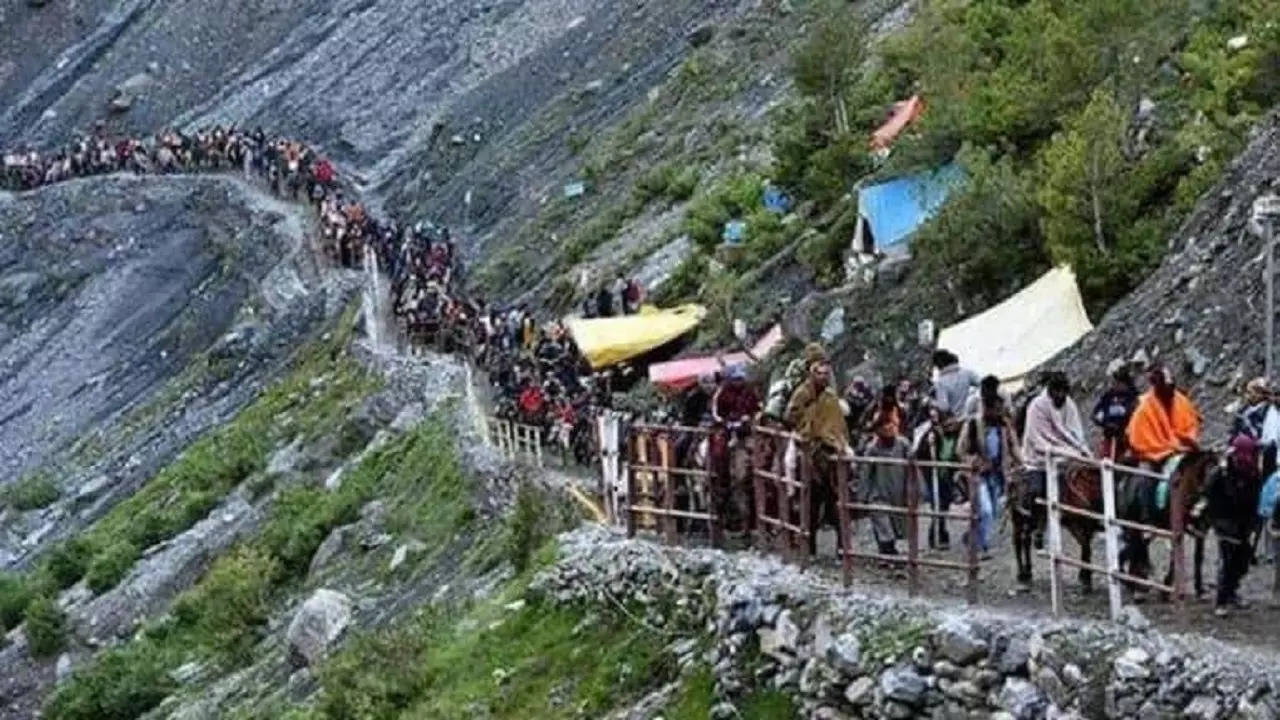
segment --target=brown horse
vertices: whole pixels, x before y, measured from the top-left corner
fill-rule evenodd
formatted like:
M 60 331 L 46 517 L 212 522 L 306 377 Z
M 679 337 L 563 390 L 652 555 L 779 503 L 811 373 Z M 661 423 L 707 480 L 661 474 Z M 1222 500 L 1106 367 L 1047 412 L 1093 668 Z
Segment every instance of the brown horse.
M 1011 487 L 1009 503 L 1013 528 L 1013 540 L 1018 571 L 1016 580 L 1025 586 L 1030 584 L 1032 577 L 1034 535 L 1045 528 L 1047 508 L 1036 500 L 1044 499 L 1042 495 L 1031 492 L 1025 480 Z M 1082 464 L 1067 464 L 1060 475 L 1058 504 L 1085 509 L 1099 514 L 1103 511 L 1100 472 L 1097 468 Z M 1092 537 L 1103 529 L 1101 524 L 1092 518 L 1064 512 L 1060 524 L 1077 542 L 1081 549 L 1081 561 L 1087 563 L 1092 563 Z M 1092 591 L 1092 572 L 1081 568 L 1079 576 L 1086 593 Z
M 1170 500 L 1165 507 L 1156 507 L 1150 481 L 1141 486 L 1148 491 L 1126 493 L 1123 502 L 1117 506 L 1117 513 L 1121 518 L 1167 530 L 1172 529 L 1172 499 L 1180 492 L 1182 499 L 1182 524 L 1187 534 L 1194 538 L 1195 588 L 1198 595 L 1203 591 L 1201 564 L 1203 560 L 1204 532 L 1197 532 L 1198 520 L 1205 520 L 1195 511 L 1205 497 L 1211 474 L 1218 464 L 1220 457 L 1216 451 L 1198 450 L 1185 455 L 1170 478 Z M 1152 566 L 1149 551 L 1149 538 L 1139 531 L 1127 528 L 1122 533 L 1121 565 L 1130 574 L 1144 579 L 1150 576 Z M 1176 557 L 1171 555 L 1164 581 L 1164 585 L 1173 585 Z M 1140 597 L 1143 593 L 1143 588 L 1137 585 L 1133 591 Z M 1129 482 L 1140 481 L 1136 477 Z
M 1202 592 L 1203 533 L 1193 532 L 1193 510 L 1203 497 L 1210 473 L 1219 460 L 1216 452 L 1196 451 L 1186 455 L 1174 472 L 1170 484 L 1171 492 L 1181 492 L 1183 500 L 1184 526 L 1195 541 L 1195 580 L 1197 593 Z M 1045 526 L 1046 509 L 1022 482 L 1011 496 L 1012 520 L 1019 582 L 1025 585 L 1031 582 L 1034 533 Z M 1117 516 L 1121 519 L 1170 530 L 1170 507 L 1158 508 L 1155 501 L 1154 481 L 1136 476 L 1117 478 L 1117 502 Z M 1067 463 L 1060 474 L 1059 503 L 1101 514 L 1103 510 L 1101 471 L 1093 465 Z M 1137 577 L 1146 578 L 1150 575 L 1149 540 L 1139 531 L 1125 529 L 1122 533 L 1123 548 L 1120 557 L 1122 570 Z M 1063 512 L 1061 522 L 1063 529 L 1070 533 L 1081 548 L 1081 562 L 1092 563 L 1092 537 L 1104 528 L 1094 518 Z M 1081 568 L 1079 575 L 1085 593 L 1092 592 L 1092 572 Z M 1172 584 L 1173 564 L 1172 557 L 1165 584 Z

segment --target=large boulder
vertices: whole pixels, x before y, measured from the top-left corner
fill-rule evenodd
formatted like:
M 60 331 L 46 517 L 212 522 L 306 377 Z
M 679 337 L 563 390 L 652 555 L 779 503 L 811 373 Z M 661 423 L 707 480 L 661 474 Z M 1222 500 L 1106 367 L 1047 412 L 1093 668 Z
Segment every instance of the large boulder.
M 324 657 L 332 646 L 341 636 L 350 623 L 352 614 L 352 602 L 345 594 L 328 589 L 318 589 L 301 607 L 288 628 L 287 635 L 290 659 L 295 666 L 311 666 Z
M 976 628 L 965 620 L 954 618 L 945 622 L 935 633 L 934 640 L 938 653 L 942 658 L 961 666 L 968 665 L 986 656 L 988 652 L 988 644 L 979 634 Z

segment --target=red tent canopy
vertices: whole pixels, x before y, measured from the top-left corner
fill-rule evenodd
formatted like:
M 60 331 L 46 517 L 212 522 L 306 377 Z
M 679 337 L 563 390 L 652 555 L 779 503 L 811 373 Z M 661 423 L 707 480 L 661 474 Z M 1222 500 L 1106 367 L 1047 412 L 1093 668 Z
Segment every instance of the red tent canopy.
M 737 364 L 749 365 L 758 360 L 766 359 L 783 341 L 783 334 L 780 326 L 775 325 L 751 348 L 751 353 L 737 352 L 720 355 L 693 357 L 649 365 L 649 380 L 664 390 L 673 392 L 683 390 L 693 386 L 700 376 L 717 372 L 726 367 Z
M 893 110 L 887 121 L 873 133 L 870 143 L 872 150 L 881 150 L 889 148 L 904 129 L 918 118 L 923 112 L 925 104 L 918 94 L 908 99 L 894 104 Z

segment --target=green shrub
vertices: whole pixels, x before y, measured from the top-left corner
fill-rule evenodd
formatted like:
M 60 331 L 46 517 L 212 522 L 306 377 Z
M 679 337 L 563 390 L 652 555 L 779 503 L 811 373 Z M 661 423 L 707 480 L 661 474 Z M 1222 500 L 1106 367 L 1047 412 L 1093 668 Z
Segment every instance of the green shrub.
M 173 614 L 180 628 L 190 631 L 194 640 L 201 646 L 227 657 L 244 658 L 257 638 L 257 633 L 267 622 L 274 583 L 280 578 L 280 566 L 276 559 L 250 548 L 241 548 L 218 560 L 199 584 L 179 597 L 174 603 Z
M 51 656 L 61 651 L 65 645 L 66 627 L 66 616 L 58 606 L 56 600 L 50 597 L 40 597 L 27 604 L 24 615 L 24 625 L 31 653 L 34 657 L 42 658 Z
M 355 521 L 359 504 L 343 501 L 342 497 L 312 488 L 293 488 L 282 493 L 277 503 L 272 518 L 262 532 L 262 544 L 266 551 L 280 562 L 283 570 L 292 578 L 306 574 L 312 556 L 333 527 Z
M 17 511 L 24 512 L 45 507 L 55 502 L 60 497 L 60 492 L 56 484 L 51 477 L 41 472 L 24 476 L 15 483 L 4 490 L 0 498 L 5 503 L 13 507 Z
M 54 547 L 48 554 L 44 563 L 44 568 L 56 591 L 71 587 L 84 576 L 93 555 L 93 549 L 88 540 L 83 538 L 72 538 Z
M 88 587 L 96 594 L 103 593 L 116 585 L 128 572 L 140 556 L 140 550 L 125 537 L 96 553 L 87 569 L 85 577 Z
M 21 623 L 27 606 L 32 598 L 31 590 L 22 578 L 13 573 L 0 571 L 0 631 L 6 631 Z
M 60 685 L 44 707 L 43 717 L 49 720 L 99 720 L 109 718 L 137 718 L 152 710 L 177 688 L 169 673 L 177 659 L 168 656 L 155 642 L 145 639 L 128 645 L 107 650 L 94 663 L 77 670 L 70 681 Z
M 506 536 L 506 556 L 517 573 L 522 573 L 528 568 L 533 555 L 547 538 L 543 528 L 548 508 L 537 490 L 526 484 L 521 484 L 517 492 L 515 506 L 507 523 Z
M 755 173 L 742 173 L 730 177 L 721 183 L 693 199 L 687 209 L 682 229 L 690 238 L 696 246 L 707 252 L 712 251 L 722 243 L 724 224 L 735 218 L 745 219 L 750 215 L 762 210 L 764 177 Z M 760 228 L 748 227 L 746 240 L 749 244 Z
M 669 278 L 660 288 L 654 299 L 658 303 L 662 305 L 669 305 L 688 301 L 696 298 L 707 275 L 708 263 L 707 256 L 699 252 L 694 252 L 676 267 Z

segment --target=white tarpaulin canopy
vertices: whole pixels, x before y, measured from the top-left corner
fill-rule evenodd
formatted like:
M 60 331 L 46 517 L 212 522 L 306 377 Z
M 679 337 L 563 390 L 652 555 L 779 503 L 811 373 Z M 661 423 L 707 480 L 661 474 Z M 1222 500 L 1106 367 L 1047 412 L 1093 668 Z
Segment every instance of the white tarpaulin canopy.
M 1051 270 L 1036 281 L 1001 303 L 979 314 L 942 330 L 937 339 L 937 347 L 951 351 L 959 357 L 962 365 L 982 375 L 996 375 L 1006 387 L 1022 385 L 1026 375 L 1093 329 L 1085 311 L 1073 271 L 1065 266 Z

